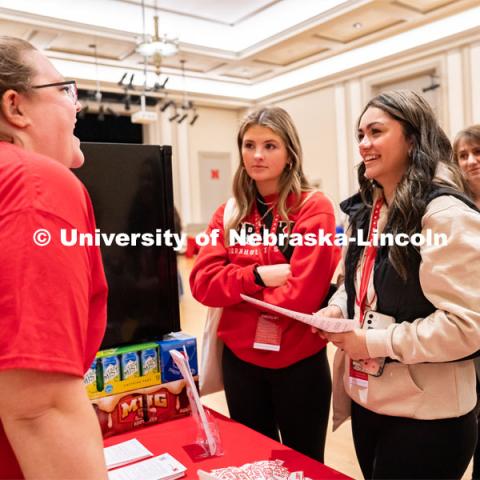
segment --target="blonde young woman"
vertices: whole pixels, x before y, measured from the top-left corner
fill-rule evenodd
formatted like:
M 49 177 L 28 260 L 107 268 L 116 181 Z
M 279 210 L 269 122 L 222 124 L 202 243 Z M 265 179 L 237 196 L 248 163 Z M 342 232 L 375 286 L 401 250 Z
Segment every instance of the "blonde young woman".
M 297 132 L 289 115 L 282 108 L 262 108 L 248 115 L 241 124 L 237 137 L 240 159 L 233 183 L 233 189 L 237 211 L 224 232 L 223 217 L 225 205 L 219 206 L 210 223 L 209 231 L 219 230 L 219 243 L 202 248 L 193 268 L 190 280 L 193 296 L 204 305 L 224 308 L 218 331 L 219 337 L 224 341 L 223 370 L 226 396 L 231 417 L 236 420 L 274 439 L 281 439 L 286 445 L 323 462 L 323 457 L 331 391 L 331 382 L 324 341 L 311 332 L 310 328 L 300 322 L 264 312 L 243 301 L 239 295 L 246 294 L 286 308 L 304 312 L 315 312 L 325 299 L 338 259 L 338 251 L 333 247 L 312 247 L 301 245 L 268 246 L 234 245 L 229 240 L 229 231 L 241 233 L 311 233 L 318 235 L 319 230 L 334 235 L 335 219 L 331 203 L 322 193 L 312 191 L 303 173 L 301 148 Z
M 0 364 L 0 479 L 40 478 L 57 479 L 74 478 L 107 479 L 100 428 L 83 385 L 83 375 L 95 357 L 105 330 L 107 289 L 99 249 L 95 247 L 63 247 L 59 241 L 60 228 L 76 228 L 79 232 L 93 233 L 95 229 L 93 211 L 87 191 L 69 169 L 80 166 L 84 161 L 79 141 L 73 134 L 77 113 L 81 107 L 77 99 L 75 81 L 66 81 L 48 59 L 30 44 L 19 39 L 0 36 Z M 45 229 L 51 233 L 51 243 L 39 247 L 46 237 Z
M 365 237 L 373 238 L 373 232 L 397 234 L 444 234 L 448 241 L 421 245 L 365 246 L 350 242 L 345 257 L 345 283 L 320 313 L 333 317 L 357 318 L 364 328 L 341 334 L 321 334 L 337 346 L 334 370 L 334 422 L 335 428 L 351 415 L 353 436 L 358 459 L 365 479 L 446 479 L 461 478 L 471 458 L 477 437 L 476 419 L 473 410 L 476 404 L 475 373 L 473 360 L 461 360 L 480 349 L 480 297 L 477 292 L 480 270 L 480 216 L 471 201 L 464 195 L 461 175 L 452 159 L 451 145 L 426 101 L 412 91 L 392 91 L 380 94 L 368 102 L 358 121 L 359 152 L 363 160 L 359 168 L 360 192 L 340 205 L 350 218 L 349 232 L 353 240 L 362 230 Z M 372 368 L 385 359 L 384 370 Z

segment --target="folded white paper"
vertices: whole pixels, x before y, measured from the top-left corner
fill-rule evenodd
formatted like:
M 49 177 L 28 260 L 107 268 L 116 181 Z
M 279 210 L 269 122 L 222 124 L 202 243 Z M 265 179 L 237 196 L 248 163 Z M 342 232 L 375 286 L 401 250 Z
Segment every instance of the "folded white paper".
M 337 333 L 351 331 L 358 327 L 357 321 L 351 319 L 339 318 L 333 318 L 302 313 L 291 310 L 281 307 L 241 294 L 242 299 L 259 307 L 261 307 L 307 324 L 324 331 Z
M 153 456 L 153 453 L 146 448 L 136 439 L 132 439 L 109 447 L 104 448 L 104 454 L 107 468 L 110 469 L 124 465 Z
M 179 462 L 168 453 L 165 453 L 159 456 L 108 472 L 108 480 L 173 480 L 181 477 L 185 475 L 186 467 Z

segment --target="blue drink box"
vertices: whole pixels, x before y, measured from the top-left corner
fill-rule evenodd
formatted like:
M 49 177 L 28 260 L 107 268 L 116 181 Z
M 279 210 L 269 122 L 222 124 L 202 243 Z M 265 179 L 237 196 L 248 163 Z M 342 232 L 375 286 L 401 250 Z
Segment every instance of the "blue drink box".
M 178 380 L 183 378 L 180 372 L 174 362 L 169 352 L 173 349 L 183 352 L 184 345 L 187 353 L 189 365 L 193 376 L 198 375 L 198 368 L 197 349 L 196 338 L 183 332 L 174 332 L 164 336 L 162 341 L 158 342 L 162 383 L 165 383 Z

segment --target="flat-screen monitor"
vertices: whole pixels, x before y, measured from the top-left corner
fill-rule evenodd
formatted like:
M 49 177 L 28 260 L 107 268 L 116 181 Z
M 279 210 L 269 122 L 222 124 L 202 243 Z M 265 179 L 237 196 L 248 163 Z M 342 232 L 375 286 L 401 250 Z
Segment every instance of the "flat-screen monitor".
M 174 231 L 174 214 L 171 157 L 171 146 L 125 144 L 93 143 L 83 142 L 81 147 L 85 157 L 85 165 L 73 171 L 85 185 L 90 195 L 94 209 L 97 227 L 102 235 L 126 233 L 131 239 L 133 234 L 154 234 L 156 238 L 159 232 Z M 115 242 L 108 246 L 103 239 L 101 245 L 103 262 L 109 288 L 106 332 L 101 349 L 130 344 L 158 340 L 166 333 L 180 330 L 176 254 L 172 247 L 158 245 L 148 246 L 139 238 L 127 246 L 120 246 Z

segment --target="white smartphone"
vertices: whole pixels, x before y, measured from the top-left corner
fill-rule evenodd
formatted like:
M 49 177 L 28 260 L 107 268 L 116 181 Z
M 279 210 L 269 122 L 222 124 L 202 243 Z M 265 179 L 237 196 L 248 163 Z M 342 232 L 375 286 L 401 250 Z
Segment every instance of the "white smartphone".
M 365 329 L 385 329 L 391 324 L 395 323 L 395 318 L 375 311 L 368 310 L 365 314 L 365 319 L 362 328 Z
M 361 360 L 356 360 L 352 361 L 352 365 L 355 370 L 366 373 L 370 375 L 378 377 L 383 373 L 385 362 L 385 357 L 380 357 L 378 358 L 372 358 Z M 369 310 L 365 314 L 365 319 L 362 328 L 367 330 L 370 329 L 385 329 L 391 324 L 395 323 L 395 318 L 378 312 Z

